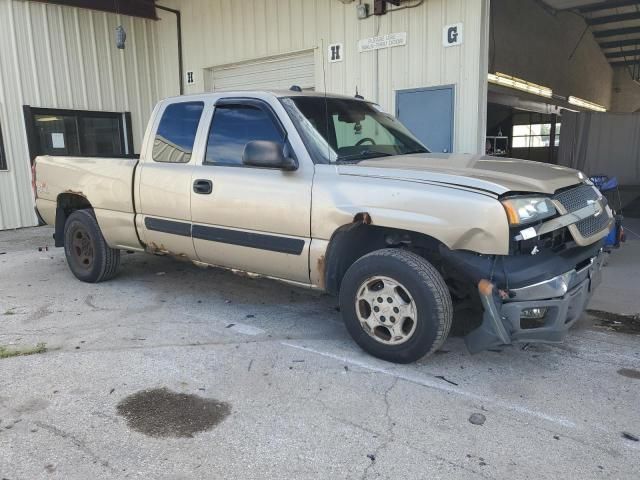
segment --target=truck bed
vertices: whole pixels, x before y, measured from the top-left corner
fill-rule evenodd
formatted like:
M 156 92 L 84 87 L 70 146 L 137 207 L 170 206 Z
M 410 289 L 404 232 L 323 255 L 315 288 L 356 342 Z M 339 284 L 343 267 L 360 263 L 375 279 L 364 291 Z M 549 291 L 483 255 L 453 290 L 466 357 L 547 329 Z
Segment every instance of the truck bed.
M 133 190 L 134 173 L 138 160 L 133 158 L 64 157 L 41 156 L 36 158 L 36 174 L 35 183 L 37 195 L 36 206 L 46 224 L 55 225 L 56 208 L 59 195 L 69 195 L 89 199 L 106 240 L 113 247 L 131 248 L 139 245 L 135 232 Z

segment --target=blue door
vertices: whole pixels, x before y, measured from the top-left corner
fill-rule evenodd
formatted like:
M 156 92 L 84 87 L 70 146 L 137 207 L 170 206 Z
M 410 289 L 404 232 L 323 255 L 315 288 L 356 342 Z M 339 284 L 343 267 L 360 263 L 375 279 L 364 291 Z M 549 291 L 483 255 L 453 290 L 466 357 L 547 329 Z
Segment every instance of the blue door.
M 453 145 L 454 103 L 454 86 L 445 86 L 396 91 L 396 116 L 412 133 L 434 153 L 451 153 Z

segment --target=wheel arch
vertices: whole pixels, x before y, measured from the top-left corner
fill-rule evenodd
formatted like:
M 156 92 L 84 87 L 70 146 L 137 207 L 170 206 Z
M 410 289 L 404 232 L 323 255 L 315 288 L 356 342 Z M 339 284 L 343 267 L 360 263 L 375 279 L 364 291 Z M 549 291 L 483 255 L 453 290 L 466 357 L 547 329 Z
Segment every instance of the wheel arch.
M 415 231 L 392 227 L 373 224 L 369 213 L 364 212 L 356 214 L 352 223 L 343 225 L 334 231 L 326 249 L 324 265 L 324 272 L 320 272 L 326 292 L 336 296 L 340 290 L 342 279 L 350 266 L 360 258 L 376 250 L 387 248 L 406 248 L 416 252 L 428 259 L 437 256 L 441 248 L 449 249 L 443 242 L 434 237 Z
M 56 202 L 55 231 L 54 235 L 55 245 L 57 247 L 64 247 L 64 230 L 67 218 L 75 211 L 85 209 L 92 209 L 93 207 L 87 198 L 83 194 L 76 192 L 66 192 L 58 195 Z

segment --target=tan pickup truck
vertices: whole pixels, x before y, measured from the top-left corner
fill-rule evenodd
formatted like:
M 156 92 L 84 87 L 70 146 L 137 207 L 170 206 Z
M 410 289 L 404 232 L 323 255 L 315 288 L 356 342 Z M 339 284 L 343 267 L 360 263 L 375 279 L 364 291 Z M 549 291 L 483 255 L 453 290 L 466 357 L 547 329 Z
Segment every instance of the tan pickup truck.
M 163 100 L 154 109 L 141 149 L 140 159 L 37 157 L 33 175 L 39 213 L 48 224 L 55 225 L 55 246 L 64 246 L 69 268 L 80 281 L 100 282 L 116 275 L 122 249 L 185 257 L 198 264 L 217 266 L 250 272 L 339 295 L 340 308 L 348 330 L 360 347 L 373 355 L 393 362 L 412 362 L 439 349 L 449 333 L 455 306 L 478 308 L 465 340 L 471 352 L 517 342 L 559 342 L 583 311 L 600 275 L 603 242 L 613 219 L 606 201 L 581 172 L 559 166 L 516 160 L 467 155 L 431 154 L 399 121 L 363 99 L 290 91 L 206 94 Z

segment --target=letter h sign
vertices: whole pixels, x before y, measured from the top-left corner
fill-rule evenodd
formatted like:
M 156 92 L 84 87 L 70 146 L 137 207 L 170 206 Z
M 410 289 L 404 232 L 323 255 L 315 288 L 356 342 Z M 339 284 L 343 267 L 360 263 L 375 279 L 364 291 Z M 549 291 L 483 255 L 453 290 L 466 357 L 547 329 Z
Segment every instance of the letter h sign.
M 343 44 L 339 43 L 335 44 L 330 44 L 328 48 L 328 59 L 329 63 L 339 62 L 343 61 Z

